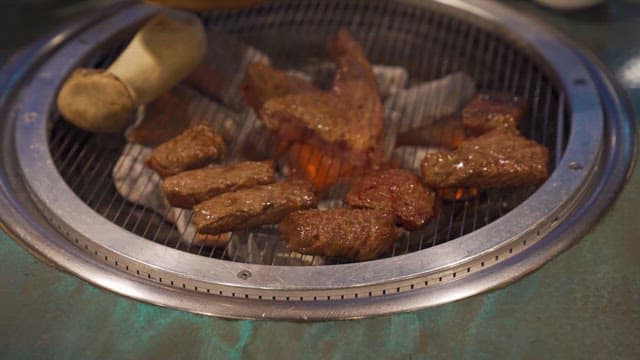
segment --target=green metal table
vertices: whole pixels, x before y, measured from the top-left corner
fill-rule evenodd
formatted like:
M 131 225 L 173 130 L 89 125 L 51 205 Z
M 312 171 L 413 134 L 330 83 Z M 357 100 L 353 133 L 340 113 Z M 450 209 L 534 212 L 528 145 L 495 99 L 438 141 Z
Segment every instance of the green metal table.
M 360 320 L 308 323 L 227 320 L 197 315 L 137 302 L 100 289 L 39 261 L 0 231 L 0 358 L 263 358 L 432 358 L 640 358 L 640 220 L 640 170 L 636 168 L 620 196 L 607 213 L 579 243 L 531 275 L 505 288 L 452 303 L 415 312 Z M 624 86 L 636 113 L 640 111 L 640 3 L 611 0 L 607 6 L 575 13 L 556 13 L 524 1 L 507 1 L 510 6 L 532 15 L 562 31 L 595 53 Z M 21 29 L 29 34 L 6 40 L 9 25 L 14 33 L 18 24 L 4 21 L 0 51 L 8 52 L 73 13 L 69 9 L 75 2 L 50 2 L 48 13 L 23 13 L 27 25 L 40 18 L 48 25 Z M 16 15 L 9 12 L 0 15 L 2 21 Z

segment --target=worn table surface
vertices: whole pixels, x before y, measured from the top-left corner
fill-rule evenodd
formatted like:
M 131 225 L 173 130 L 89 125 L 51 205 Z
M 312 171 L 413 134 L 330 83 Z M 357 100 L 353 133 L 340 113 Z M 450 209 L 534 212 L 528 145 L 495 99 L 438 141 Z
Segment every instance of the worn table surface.
M 41 263 L 4 234 L 0 233 L 0 358 L 181 358 L 262 357 L 269 355 L 285 358 L 325 358 L 329 357 L 406 358 L 411 355 L 436 357 L 479 358 L 640 358 L 640 220 L 640 175 L 637 168 L 620 197 L 607 214 L 583 240 L 533 274 L 506 288 L 454 303 L 405 314 L 353 321 L 310 323 L 226 320 L 187 313 L 136 302 L 97 288 Z M 640 105 L 640 4 L 621 0 L 588 12 L 557 14 L 523 1 L 511 1 L 510 5 L 540 18 L 567 33 L 596 53 L 625 86 L 637 112 Z M 69 8 L 70 1 L 53 3 L 48 11 Z M 58 17 L 46 18 L 52 23 L 71 14 L 61 10 Z M 18 44 L 0 38 L 6 50 Z M 0 28 L 4 38 L 6 21 Z M 0 20 L 12 15 L 5 12 Z

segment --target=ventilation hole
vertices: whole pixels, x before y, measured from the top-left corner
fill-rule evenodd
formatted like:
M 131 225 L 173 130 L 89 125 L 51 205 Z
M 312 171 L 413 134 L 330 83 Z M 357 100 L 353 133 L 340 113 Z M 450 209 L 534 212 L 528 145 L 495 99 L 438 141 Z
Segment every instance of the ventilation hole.
M 236 296 L 234 292 L 232 292 L 231 295 L 233 297 L 235 297 Z
M 118 267 L 119 265 L 118 261 L 115 261 L 115 266 Z
M 258 295 L 258 299 L 261 300 L 262 300 L 262 295 Z
M 371 297 L 372 296 L 372 292 L 370 292 L 372 291 L 368 292 L 368 296 Z
M 125 267 L 128 272 L 129 270 L 129 268 L 127 264 Z
M 174 286 L 174 281 L 170 281 L 170 285 L 173 286 Z
M 499 260 L 499 256 L 497 254 L 495 257 L 495 261 L 498 261 Z
M 553 220 L 553 223 L 557 222 L 559 219 L 560 218 L 556 216 Z
M 195 285 L 194 289 L 197 293 L 198 290 L 198 287 L 196 286 Z
M 327 296 L 327 300 L 331 300 L 331 296 Z
M 527 244 L 527 240 L 525 240 L 527 239 L 523 240 L 523 246 L 526 246 Z M 539 236 L 539 233 L 538 234 Z
M 272 296 L 272 300 L 276 300 L 276 297 L 274 296 Z
M 453 278 L 456 278 L 457 273 L 454 272 L 452 275 Z
M 290 299 L 290 297 L 287 296 L 286 299 L 288 302 Z
M 358 298 L 358 294 L 356 294 L 358 293 L 354 294 L 354 298 L 358 299 L 356 298 Z
M 512 252 L 513 254 L 513 250 L 511 247 L 509 250 L 510 255 Z
M 484 267 L 485 266 L 485 262 L 483 262 L 485 261 L 481 262 L 481 267 Z
M 382 292 L 383 295 L 386 295 L 386 289 L 383 289 Z
M 248 299 L 249 297 L 249 295 L 247 294 L 245 294 L 245 299 Z
M 303 297 L 302 296 L 298 299 L 301 301 L 303 301 Z
M 104 258 L 105 261 L 108 261 L 108 257 L 106 255 Z
M 219 295 L 223 295 L 223 291 L 219 291 Z
M 317 301 L 317 297 L 315 296 L 314 295 L 313 300 Z
M 471 269 L 469 266 L 467 269 L 467 273 L 470 273 Z
M 183 282 L 182 287 L 186 289 L 186 284 L 184 283 Z
M 425 281 L 424 284 L 426 286 L 428 286 L 429 282 L 428 284 L 428 281 Z
M 442 282 L 442 277 L 439 277 L 439 282 Z
M 147 274 L 148 279 L 151 279 L 151 275 L 149 274 Z
M 136 274 L 139 275 L 140 275 L 140 274 L 139 270 L 136 270 Z
M 210 293 L 210 289 L 207 288 L 206 291 L 208 293 Z

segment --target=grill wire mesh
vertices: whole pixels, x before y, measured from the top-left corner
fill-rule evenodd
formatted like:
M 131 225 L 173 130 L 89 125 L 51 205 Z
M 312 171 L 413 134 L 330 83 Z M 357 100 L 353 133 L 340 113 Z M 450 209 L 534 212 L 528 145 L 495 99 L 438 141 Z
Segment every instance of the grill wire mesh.
M 280 2 L 242 10 L 230 10 L 201 14 L 206 26 L 213 26 L 234 35 L 269 55 L 277 67 L 295 69 L 310 57 L 325 58 L 324 40 L 341 27 L 346 27 L 361 42 L 371 63 L 403 66 L 410 74 L 410 85 L 435 79 L 462 70 L 474 79 L 479 92 L 502 92 L 520 96 L 528 101 L 530 111 L 521 126 L 521 133 L 549 147 L 551 155 L 550 170 L 559 162 L 569 133 L 564 95 L 539 66 L 522 51 L 503 39 L 461 19 L 419 7 L 395 2 L 333 1 L 305 1 L 301 2 Z M 234 261 L 253 261 L 234 257 L 227 247 L 208 247 L 184 241 L 178 229 L 151 210 L 128 201 L 117 193 L 111 175 L 125 144 L 122 136 L 93 135 L 74 127 L 54 114 L 50 134 L 50 150 L 56 166 L 70 188 L 90 207 L 112 222 L 151 241 L 203 256 Z M 471 232 L 499 218 L 519 204 L 535 191 L 535 186 L 515 189 L 485 191 L 475 199 L 457 202 L 445 202 L 437 216 L 424 229 L 406 234 L 396 244 L 390 257 L 428 248 L 454 239 Z M 88 65 L 95 67 L 106 67 L 124 47 L 118 46 L 110 49 L 99 49 L 100 54 Z M 277 238 L 273 227 L 267 227 L 260 232 L 242 232 L 238 236 Z M 261 259 L 261 263 L 280 264 L 273 254 L 284 247 L 281 243 L 273 243 L 269 252 L 273 258 Z M 343 259 L 329 259 L 322 264 L 342 263 Z M 311 260 L 299 264 L 313 264 L 320 263 Z

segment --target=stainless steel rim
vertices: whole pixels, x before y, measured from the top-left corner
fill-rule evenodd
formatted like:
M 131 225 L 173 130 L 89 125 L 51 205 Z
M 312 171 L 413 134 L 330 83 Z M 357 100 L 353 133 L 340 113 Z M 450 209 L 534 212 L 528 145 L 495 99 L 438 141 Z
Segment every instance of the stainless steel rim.
M 202 258 L 145 241 L 102 218 L 81 201 L 66 185 L 56 170 L 47 146 L 48 123 L 55 92 L 40 89 L 56 89 L 69 72 L 91 54 L 95 47 L 108 42 L 125 28 L 137 24 L 155 11 L 153 7 L 133 5 L 88 28 L 78 36 L 54 37 L 49 59 L 38 67 L 28 68 L 34 76 L 23 79 L 13 87 L 13 99 L 5 98 L 4 111 L 12 109 L 9 119 L 15 133 L 15 148 L 10 149 L 18 160 L 5 159 L 5 169 L 18 170 L 2 179 L 3 203 L 9 211 L 1 217 L 13 234 L 31 248 L 68 270 L 101 286 L 134 298 L 196 312 L 233 317 L 314 319 L 355 317 L 410 310 L 462 298 L 515 279 L 536 268 L 570 244 L 581 233 L 571 220 L 578 215 L 588 217 L 601 211 L 604 205 L 595 206 L 585 215 L 585 203 L 592 201 L 606 205 L 613 197 L 593 197 L 602 192 L 615 193 L 620 185 L 616 178 L 602 176 L 601 167 L 615 166 L 617 173 L 626 173 L 631 160 L 632 139 L 626 139 L 623 146 L 610 149 L 606 141 L 611 131 L 626 126 L 625 107 L 614 102 L 617 96 L 596 68 L 590 68 L 565 39 L 495 4 L 483 1 L 472 3 L 442 0 L 428 5 L 455 15 L 463 15 L 503 33 L 513 29 L 537 29 L 531 32 L 508 36 L 548 64 L 562 84 L 565 98 L 571 107 L 573 129 L 564 156 L 551 177 L 537 192 L 517 208 L 491 224 L 453 241 L 414 253 L 370 262 L 319 267 L 286 267 L 243 264 Z M 7 178 L 18 175 L 24 179 L 26 188 L 20 190 Z M 34 219 L 43 216 L 48 220 L 36 226 Z M 68 52 L 84 54 L 69 61 Z M 11 104 L 23 104 L 19 109 Z

